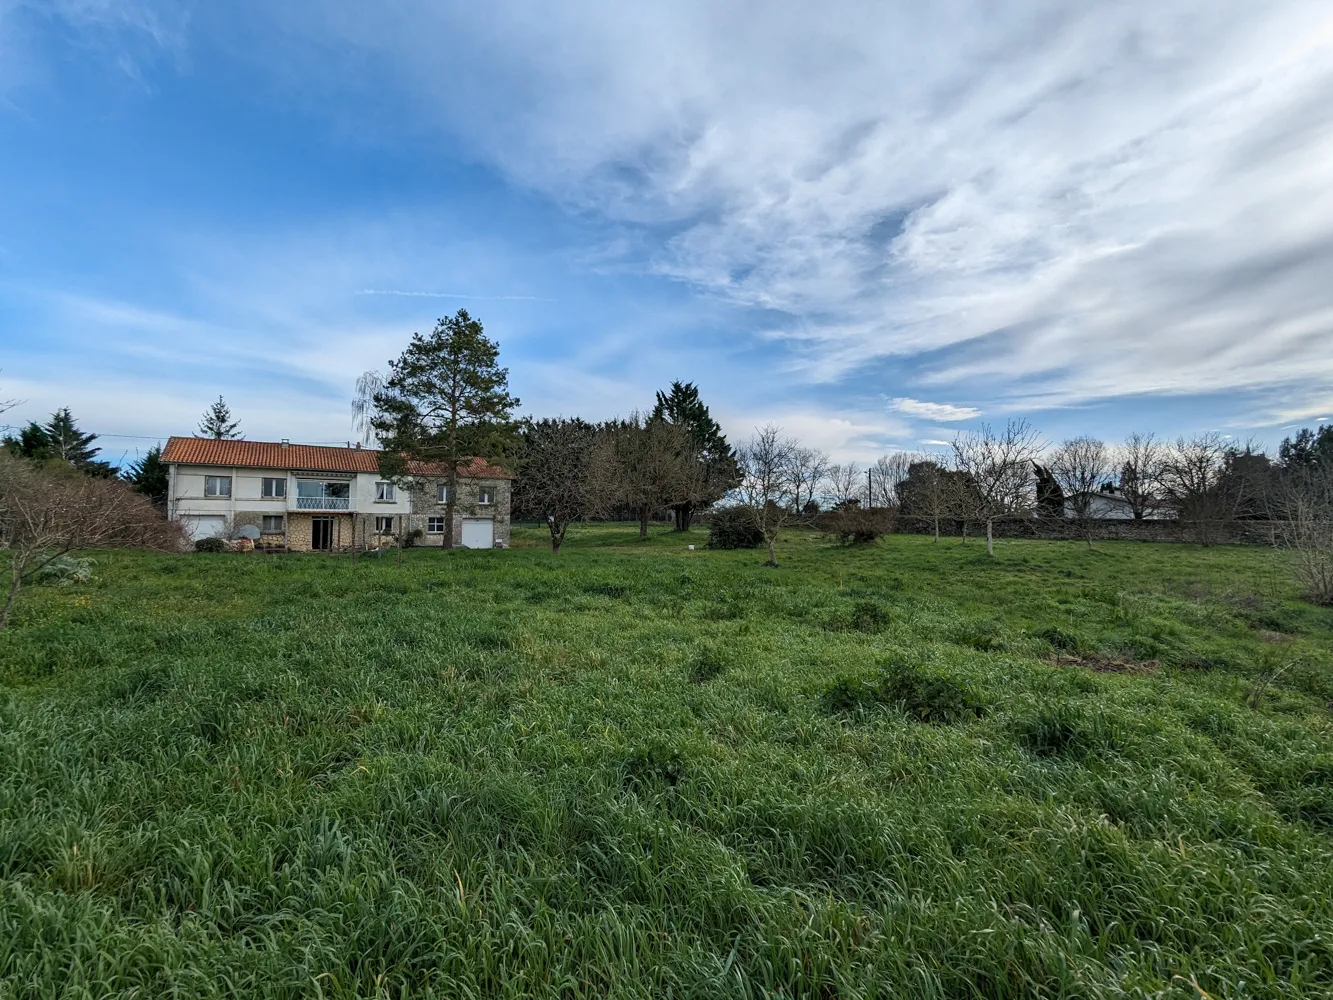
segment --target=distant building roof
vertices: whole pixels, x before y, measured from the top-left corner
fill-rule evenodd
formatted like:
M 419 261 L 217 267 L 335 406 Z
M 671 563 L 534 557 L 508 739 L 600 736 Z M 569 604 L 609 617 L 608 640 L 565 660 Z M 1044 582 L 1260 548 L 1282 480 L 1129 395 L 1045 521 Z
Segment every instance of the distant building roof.
M 379 449 L 309 445 L 303 444 L 172 436 L 168 440 L 161 457 L 165 463 L 278 469 L 292 471 L 377 473 L 379 469 Z M 478 458 L 458 467 L 458 474 L 468 478 L 512 478 L 507 472 Z M 444 476 L 447 467 L 439 463 L 410 462 L 410 473 L 426 476 Z

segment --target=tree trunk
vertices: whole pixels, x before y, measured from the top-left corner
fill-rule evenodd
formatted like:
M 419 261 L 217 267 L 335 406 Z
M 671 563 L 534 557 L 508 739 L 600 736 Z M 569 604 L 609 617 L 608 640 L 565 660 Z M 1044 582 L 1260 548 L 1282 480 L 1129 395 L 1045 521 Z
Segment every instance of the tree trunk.
M 639 535 L 641 539 L 646 539 L 648 535 L 648 524 L 651 512 L 651 508 L 645 507 L 639 511 Z
M 770 538 L 766 540 L 769 557 L 767 565 L 774 567 L 778 566 L 775 549 L 775 539 Z
M 402 519 L 400 515 L 398 520 L 397 545 L 397 564 L 400 568 L 402 564 L 403 539 L 402 536 Z
M 987 531 L 987 551 L 989 555 L 993 557 L 994 553 L 993 544 L 993 519 L 988 519 L 986 523 Z
M 940 520 L 937 513 L 934 518 L 934 542 L 937 543 L 940 539 Z
M 16 559 L 11 564 L 12 579 L 3 608 L 0 608 L 0 629 L 4 628 L 7 623 L 8 616 L 16 600 L 22 584 L 22 571 Z

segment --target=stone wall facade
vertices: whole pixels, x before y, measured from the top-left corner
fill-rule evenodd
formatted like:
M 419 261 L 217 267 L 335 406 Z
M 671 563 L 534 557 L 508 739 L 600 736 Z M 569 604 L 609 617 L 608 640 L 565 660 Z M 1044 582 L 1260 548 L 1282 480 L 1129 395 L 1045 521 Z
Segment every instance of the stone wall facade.
M 287 547 L 289 551 L 312 552 L 313 517 L 321 516 L 333 518 L 332 550 L 363 550 L 396 544 L 395 535 L 400 526 L 409 535 L 420 532 L 411 539 L 413 545 L 444 547 L 444 533 L 430 531 L 430 519 L 446 517 L 446 505 L 438 500 L 438 486 L 445 481 L 432 479 L 415 481 L 410 489 L 413 514 L 409 515 L 377 515 L 374 511 L 347 513 L 332 512 L 316 513 L 287 511 L 284 533 L 262 533 L 258 545 L 262 547 Z M 462 523 L 465 518 L 484 518 L 492 521 L 495 547 L 506 548 L 510 542 L 511 482 L 506 479 L 459 479 L 458 497 L 454 507 L 454 546 L 462 546 Z M 243 525 L 252 525 L 262 530 L 263 517 L 273 511 L 237 511 L 232 520 L 233 530 Z M 377 532 L 375 526 L 378 516 L 391 516 L 394 530 L 386 533 Z M 480 502 L 482 491 L 489 492 L 491 503 Z

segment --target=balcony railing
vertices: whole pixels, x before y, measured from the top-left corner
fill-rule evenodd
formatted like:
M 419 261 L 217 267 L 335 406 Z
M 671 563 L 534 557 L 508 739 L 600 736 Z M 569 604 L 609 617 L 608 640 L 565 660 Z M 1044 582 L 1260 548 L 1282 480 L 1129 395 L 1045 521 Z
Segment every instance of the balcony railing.
M 344 497 L 312 497 L 298 496 L 296 505 L 298 510 L 350 510 L 350 498 Z

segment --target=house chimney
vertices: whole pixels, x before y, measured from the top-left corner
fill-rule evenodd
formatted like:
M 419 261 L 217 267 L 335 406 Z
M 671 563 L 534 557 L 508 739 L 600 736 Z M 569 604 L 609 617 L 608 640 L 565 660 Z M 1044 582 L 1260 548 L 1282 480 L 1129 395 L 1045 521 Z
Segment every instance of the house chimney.
M 280 447 L 284 449 L 288 448 L 290 443 L 289 439 L 283 438 L 280 443 Z
M 355 445 L 355 449 L 360 450 L 363 444 L 359 441 L 357 441 Z

